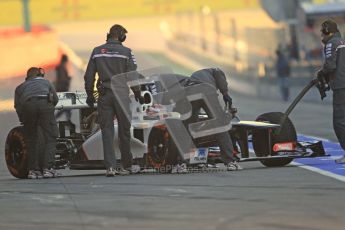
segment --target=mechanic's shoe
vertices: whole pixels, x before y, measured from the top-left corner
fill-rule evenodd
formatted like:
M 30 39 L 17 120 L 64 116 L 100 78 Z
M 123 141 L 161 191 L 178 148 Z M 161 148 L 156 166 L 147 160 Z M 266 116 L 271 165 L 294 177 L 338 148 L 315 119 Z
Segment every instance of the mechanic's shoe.
M 116 170 L 115 170 L 111 167 L 107 169 L 106 172 L 106 177 L 114 177 L 116 174 Z
M 235 161 L 233 162 L 228 163 L 226 167 L 227 167 L 227 171 L 236 171 L 244 169 Z
M 43 177 L 43 176 L 41 172 L 42 171 L 36 170 L 29 170 L 27 178 L 30 179 L 42 179 Z
M 176 174 L 177 173 L 181 174 L 188 173 L 187 165 L 184 163 L 180 164 L 178 164 L 174 166 L 173 167 L 171 171 L 172 174 Z
M 127 170 L 131 173 L 129 174 L 136 174 L 140 173 L 141 169 L 139 165 L 133 165 L 129 168 L 125 170 Z
M 344 156 L 340 158 L 335 160 L 336 163 L 339 164 L 345 164 L 345 154 Z
M 234 150 L 232 156 L 234 161 L 239 161 L 240 159 L 240 152 L 236 150 Z
M 198 164 L 197 166 L 199 170 L 204 171 L 202 170 L 207 170 L 208 168 L 207 164 Z
M 115 170 L 115 175 L 121 175 L 119 176 L 129 175 L 130 173 L 130 171 L 122 168 Z
M 178 169 L 179 173 L 188 173 L 188 169 L 186 163 L 183 163 L 179 165 L 179 171 Z
M 177 169 L 178 165 L 174 165 L 173 167 L 172 165 L 171 174 L 176 174 L 177 173 Z
M 60 173 L 53 169 L 43 169 L 43 178 L 53 178 L 60 177 L 61 175 Z

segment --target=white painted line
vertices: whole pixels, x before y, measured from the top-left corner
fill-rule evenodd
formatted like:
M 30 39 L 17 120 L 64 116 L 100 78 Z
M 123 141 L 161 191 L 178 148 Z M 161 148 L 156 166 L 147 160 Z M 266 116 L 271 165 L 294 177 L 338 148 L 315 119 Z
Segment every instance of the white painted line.
M 86 63 L 84 63 L 82 59 L 70 48 L 67 44 L 60 41 L 59 43 L 60 47 L 63 51 L 69 58 L 73 64 L 77 66 L 77 68 L 82 69 L 80 70 L 86 71 Z
M 293 162 L 291 164 L 307 170 L 309 170 L 320 174 L 326 176 L 336 179 L 340 181 L 345 182 L 345 176 L 343 176 L 333 173 L 329 172 L 325 170 L 319 169 L 315 167 L 305 165 L 301 163 Z M 297 134 L 299 135 L 308 138 L 325 141 L 333 143 L 337 143 L 327 139 L 314 136 L 310 136 L 301 134 Z M 329 159 L 329 160 L 333 160 L 338 157 L 334 156 L 331 156 L 327 158 Z M 326 160 L 328 159 L 326 158 L 325 158 L 321 160 Z M 333 149 L 332 149 L 332 151 L 338 151 Z M 326 150 L 328 149 L 325 149 L 326 153 L 327 152 Z
M 345 176 L 343 176 L 336 174 L 323 170 L 313 167 L 304 165 L 299 163 L 293 162 L 290 164 L 294 165 L 298 166 L 298 167 L 312 171 L 320 174 L 326 176 L 336 179 L 340 181 L 345 182 Z
M 183 189 L 175 188 L 164 188 L 163 190 L 171 192 L 182 193 L 187 193 L 187 191 Z
M 4 100 L 0 100 L 0 112 L 3 112 L 14 111 L 14 99 L 8 99 Z
M 186 66 L 189 68 L 194 69 L 201 69 L 206 67 L 204 66 L 203 66 L 196 62 L 185 57 L 185 56 L 178 53 L 170 49 L 167 49 L 164 53 L 167 57 L 168 58 L 181 65 Z
M 323 138 L 315 136 L 312 136 L 306 135 L 302 133 L 298 133 L 297 135 L 299 136 L 303 136 L 303 137 L 315 139 L 323 141 L 326 141 L 334 143 L 334 142 L 328 139 Z
M 32 196 L 31 197 L 32 200 L 36 200 L 43 204 L 51 204 L 55 202 L 57 201 L 55 200 L 60 200 L 65 198 L 65 196 L 63 195 L 57 194 L 59 195 L 49 195 L 45 197 L 47 198 L 43 197 L 34 195 Z

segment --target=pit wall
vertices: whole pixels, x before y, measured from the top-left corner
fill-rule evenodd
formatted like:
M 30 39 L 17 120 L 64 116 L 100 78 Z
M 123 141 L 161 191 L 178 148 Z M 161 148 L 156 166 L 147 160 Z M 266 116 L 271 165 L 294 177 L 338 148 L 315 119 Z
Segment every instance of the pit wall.
M 0 30 L 0 61 L 1 65 L 0 72 L 0 79 L 13 78 L 11 77 L 24 76 L 26 73 L 27 69 L 33 66 L 41 67 L 47 70 L 54 68 L 59 63 L 62 52 L 60 48 L 57 34 L 49 28 L 45 26 L 33 26 L 31 32 L 26 32 L 20 28 L 9 28 Z
M 276 75 L 272 74 L 261 76 L 257 70 L 240 71 L 236 70 L 235 66 L 230 62 L 226 61 L 211 54 L 203 52 L 190 46 L 187 46 L 183 43 L 173 40 L 167 42 L 167 47 L 170 51 L 169 52 L 177 53 L 184 58 L 182 59 L 192 61 L 192 65 L 188 65 L 186 60 L 182 62 L 188 66 L 193 69 L 199 69 L 213 67 L 219 67 L 225 72 L 228 78 L 229 86 L 230 90 L 245 95 L 252 96 L 264 99 L 274 99 L 281 100 L 281 96 Z M 314 77 L 315 69 L 305 69 L 307 68 L 300 69 L 293 67 L 292 70 L 292 75 L 288 80 L 290 95 L 290 103 L 301 91 Z M 316 87 L 314 87 L 301 99 L 305 101 L 326 104 L 330 104 L 332 101 L 332 92 L 328 90 L 327 96 L 322 102 L 319 93 Z M 181 58 L 175 60 L 177 61 L 182 60 Z

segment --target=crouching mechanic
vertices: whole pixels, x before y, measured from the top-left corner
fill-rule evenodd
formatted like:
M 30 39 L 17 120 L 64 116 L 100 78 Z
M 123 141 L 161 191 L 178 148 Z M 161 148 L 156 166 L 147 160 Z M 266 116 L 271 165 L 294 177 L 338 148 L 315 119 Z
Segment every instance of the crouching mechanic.
M 232 99 L 228 92 L 228 84 L 224 72 L 218 68 L 210 68 L 204 69 L 194 72 L 190 77 L 178 77 L 180 84 L 188 90 L 188 87 L 197 84 L 206 83 L 213 86 L 214 90 L 219 90 L 223 97 L 224 102 L 231 107 L 232 103 Z M 223 132 L 221 133 L 215 134 L 215 137 L 221 152 L 221 157 L 223 162 L 226 166 L 228 171 L 232 171 L 241 170 L 242 168 L 237 162 L 237 157 L 235 156 L 234 149 L 232 141 L 228 132 Z M 183 122 L 187 128 L 189 124 L 197 122 L 200 109 L 203 108 L 207 114 L 212 114 L 208 111 L 209 109 L 204 104 L 202 100 L 191 101 L 192 109 L 192 116 Z M 178 160 L 178 156 L 169 156 L 173 159 L 177 159 L 177 163 L 175 167 L 173 167 L 173 172 L 182 173 L 186 173 L 186 164 Z M 212 106 L 217 106 L 221 107 L 220 103 Z M 174 161 L 169 159 L 169 161 L 173 163 Z
M 54 160 L 56 149 L 56 139 L 58 135 L 58 130 L 54 114 L 55 108 L 54 108 L 58 101 L 58 98 L 55 89 L 51 83 L 44 78 L 44 71 L 42 68 L 32 67 L 27 71 L 27 76 L 24 82 L 16 88 L 15 93 L 14 105 L 20 121 L 24 126 L 24 134 L 26 138 L 28 147 L 28 178 L 31 179 L 50 178 L 60 176 L 53 168 Z M 38 146 L 41 135 L 43 138 L 44 147 Z

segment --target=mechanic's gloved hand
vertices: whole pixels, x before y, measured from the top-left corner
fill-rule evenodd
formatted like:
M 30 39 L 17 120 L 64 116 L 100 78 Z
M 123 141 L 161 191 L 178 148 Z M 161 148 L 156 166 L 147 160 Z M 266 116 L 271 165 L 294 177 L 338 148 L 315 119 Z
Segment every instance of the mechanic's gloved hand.
M 319 69 L 318 71 L 317 69 L 316 76 L 322 75 L 322 69 Z
M 143 96 L 141 95 L 141 91 L 136 91 L 134 92 L 135 100 L 141 104 L 144 104 L 145 100 Z
M 316 73 L 318 81 L 323 84 L 329 84 L 330 78 L 329 80 L 329 75 L 325 74 L 324 73 L 322 70 L 320 70 Z
M 88 94 L 86 101 L 87 105 L 92 108 L 94 107 L 94 104 L 96 101 L 93 95 Z
M 319 81 L 322 81 L 324 76 L 321 69 L 316 72 L 316 76 Z
M 223 95 L 223 99 L 226 104 L 230 107 L 232 106 L 232 99 L 228 93 L 224 94 Z

